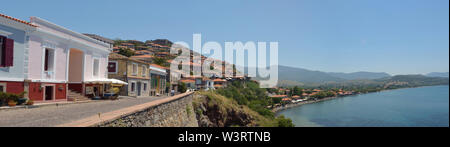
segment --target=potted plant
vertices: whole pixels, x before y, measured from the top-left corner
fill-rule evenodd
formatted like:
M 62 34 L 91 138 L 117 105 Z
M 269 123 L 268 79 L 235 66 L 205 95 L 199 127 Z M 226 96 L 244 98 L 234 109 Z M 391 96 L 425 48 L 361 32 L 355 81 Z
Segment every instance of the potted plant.
M 34 105 L 34 101 L 32 100 L 28 100 L 25 104 L 26 105 L 30 105 L 28 106 Z
M 0 106 L 2 106 L 6 104 L 6 101 L 5 103 L 6 99 L 6 93 L 0 92 Z
M 17 102 L 17 105 L 20 105 L 26 103 L 28 100 L 28 98 L 24 98 L 24 96 L 26 93 L 27 92 L 24 92 L 20 93 L 18 96 L 17 94 L 18 98 L 16 102 Z
M 17 105 L 17 102 L 13 101 L 14 100 L 9 100 L 8 102 L 8 106 L 13 107 Z
M 8 106 L 16 106 L 17 104 L 17 102 L 20 96 L 16 94 L 6 93 L 7 98 L 8 102 Z

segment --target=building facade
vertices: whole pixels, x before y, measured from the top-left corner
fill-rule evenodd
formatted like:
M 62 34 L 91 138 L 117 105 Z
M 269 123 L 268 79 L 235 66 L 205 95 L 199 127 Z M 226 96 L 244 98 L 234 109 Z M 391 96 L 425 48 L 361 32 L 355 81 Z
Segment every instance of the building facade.
M 168 89 L 166 86 L 167 82 L 166 78 L 167 76 L 167 72 L 165 68 L 161 66 L 154 64 L 150 64 L 151 87 L 150 94 L 152 96 L 157 96 L 166 94 L 166 92 Z
M 0 13 L 0 92 L 5 92 L 18 94 L 25 91 L 25 87 L 24 82 L 28 77 L 28 66 L 29 62 L 27 57 L 29 54 L 29 34 L 36 31 L 37 27 L 33 24 L 4 15 Z M 25 95 L 27 98 L 28 94 Z
M 123 86 L 120 92 L 120 95 L 131 96 L 150 96 L 150 73 L 149 64 L 142 61 L 137 60 L 129 58 L 125 56 L 113 53 L 109 57 L 108 70 L 108 74 L 109 78 L 119 79 L 128 83 L 128 86 Z
M 26 92 L 25 97 L 35 101 L 48 101 L 69 100 L 68 94 L 72 92 L 84 96 L 93 97 L 102 95 L 104 90 L 104 85 L 103 81 L 107 81 L 107 71 L 108 55 L 111 51 L 110 45 L 73 31 L 37 17 L 31 17 L 30 22 L 18 21 L 2 15 L 0 29 L 8 42 L 8 39 L 14 40 L 12 60 L 7 60 L 6 64 L 12 62 L 11 66 L 0 67 L 0 85 L 5 85 L 6 92 L 17 93 L 22 92 Z M 11 52 L 4 52 L 10 56 Z M 6 83 L 1 81 L 10 81 Z M 7 51 L 11 47 L 7 47 Z

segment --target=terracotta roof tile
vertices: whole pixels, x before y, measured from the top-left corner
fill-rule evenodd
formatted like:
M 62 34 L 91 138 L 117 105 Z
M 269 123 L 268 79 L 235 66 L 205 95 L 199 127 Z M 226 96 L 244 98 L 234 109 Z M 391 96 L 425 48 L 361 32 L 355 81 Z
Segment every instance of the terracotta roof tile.
M 155 56 L 149 55 L 139 55 L 135 56 L 131 56 L 131 58 L 152 58 Z
M 287 95 L 274 95 L 269 97 L 273 98 L 280 98 L 287 97 Z
M 29 22 L 25 21 L 15 18 L 14 18 L 10 16 L 5 15 L 0 13 L 0 16 L 8 19 L 22 23 L 33 27 L 38 27 L 36 25 L 32 24 Z
M 179 82 L 186 83 L 194 83 L 196 81 L 189 79 L 183 79 L 178 81 L 181 81 Z

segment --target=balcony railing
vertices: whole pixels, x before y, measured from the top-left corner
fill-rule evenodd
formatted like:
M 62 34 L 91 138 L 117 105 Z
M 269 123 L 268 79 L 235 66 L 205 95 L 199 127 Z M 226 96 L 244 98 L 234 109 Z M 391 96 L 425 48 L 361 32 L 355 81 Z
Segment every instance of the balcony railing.
M 54 79 L 55 77 L 54 71 L 44 71 L 44 79 Z

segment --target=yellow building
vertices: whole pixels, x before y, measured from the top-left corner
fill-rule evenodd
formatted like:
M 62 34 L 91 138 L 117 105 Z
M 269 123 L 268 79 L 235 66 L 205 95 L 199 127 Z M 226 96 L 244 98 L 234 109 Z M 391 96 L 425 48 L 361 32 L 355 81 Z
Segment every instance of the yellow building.
M 167 85 L 167 72 L 166 68 L 155 64 L 151 64 L 149 67 L 150 67 L 151 84 L 150 95 L 153 96 L 165 95 L 168 89 Z
M 114 53 L 111 53 L 109 57 L 108 68 L 108 78 L 118 79 L 124 81 L 128 83 L 128 85 L 123 87 L 120 92 L 120 95 L 131 96 L 150 96 L 150 65 L 142 61 L 132 59 L 122 55 Z

